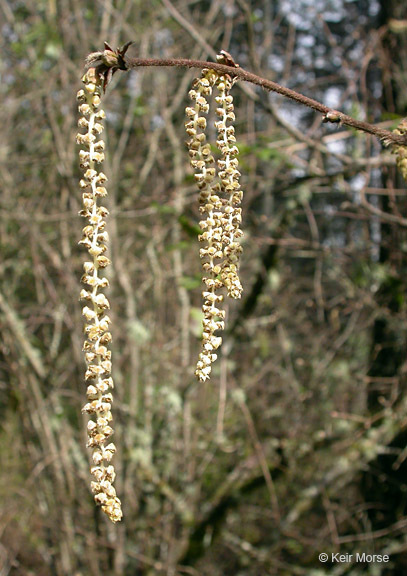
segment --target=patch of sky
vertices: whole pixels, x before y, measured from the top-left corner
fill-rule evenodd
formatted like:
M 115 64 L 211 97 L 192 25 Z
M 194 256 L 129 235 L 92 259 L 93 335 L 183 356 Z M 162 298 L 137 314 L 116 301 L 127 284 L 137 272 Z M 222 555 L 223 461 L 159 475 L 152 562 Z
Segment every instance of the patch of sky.
M 350 35 L 353 33 L 354 29 L 354 25 L 355 24 L 347 22 L 349 23 L 344 23 L 344 32 L 346 35 Z
M 335 108 L 339 107 L 341 100 L 342 90 L 336 86 L 330 86 L 325 92 L 323 99 L 323 103 L 327 106 L 331 108 Z
M 227 18 L 231 18 L 235 16 L 237 13 L 238 9 L 235 4 L 234 2 L 222 2 L 221 4 L 221 8 L 224 14 Z
M 150 125 L 152 130 L 155 130 L 162 127 L 165 123 L 165 122 L 164 118 L 160 115 L 156 114 L 151 119 Z
M 308 112 L 308 110 L 304 111 L 304 109 L 297 106 L 297 104 L 293 104 L 285 102 L 284 105 L 279 108 L 279 114 L 282 118 L 296 126 L 304 119 L 304 117 Z
M 286 100 L 280 100 L 280 104 L 278 108 L 278 113 L 281 118 L 293 126 L 297 127 L 309 125 L 310 112 L 307 108 L 299 106 L 297 103 L 293 103 Z
M 336 230 L 334 234 L 334 236 L 326 237 L 328 238 L 323 239 L 322 244 L 325 248 L 335 249 L 336 248 L 344 248 L 347 244 L 347 240 L 345 234 L 338 230 Z
M 291 169 L 290 172 L 291 176 L 295 178 L 302 178 L 306 176 L 307 176 L 307 171 L 304 169 L 296 167 L 296 168 Z
M 326 67 L 326 60 L 324 57 L 320 56 L 314 60 L 314 65 L 316 69 L 322 69 Z
M 335 214 L 337 210 L 333 205 L 327 204 L 323 207 L 323 211 L 327 217 L 334 217 Z
M 372 239 L 371 248 L 371 257 L 374 262 L 378 262 L 380 259 L 380 246 L 382 239 L 382 227 L 380 222 L 380 218 L 373 215 L 370 220 L 371 235 Z M 373 196 L 368 199 L 370 203 L 377 208 L 380 208 L 379 204 L 379 200 L 377 196 Z
M 284 58 L 274 54 L 270 54 L 268 57 L 268 67 L 272 70 L 276 72 L 282 72 L 284 69 Z
M 346 17 L 346 10 L 344 6 L 344 0 L 281 0 L 280 4 L 282 13 L 285 15 L 289 22 L 299 30 L 311 30 L 315 25 L 316 20 L 320 15 L 326 22 L 339 22 Z
M 328 141 L 326 145 L 328 150 L 333 154 L 345 154 L 346 152 L 346 143 L 342 140 L 337 140 L 335 141 Z
M 314 77 L 314 75 L 312 72 L 303 70 L 298 70 L 300 71 L 296 72 L 294 80 L 296 85 L 300 85 L 304 83 L 305 83 L 309 84 L 310 80 L 311 82 Z
M 364 45 L 361 43 L 356 43 L 352 48 L 347 54 L 347 59 L 359 62 L 363 59 L 364 53 Z
M 128 90 L 130 95 L 137 98 L 141 95 L 142 91 L 140 74 L 137 70 L 133 70 L 131 73 L 127 75 L 127 82 Z
M 5 25 L 1 27 L 1 31 L 2 35 L 5 40 L 10 43 L 19 41 L 18 40 L 18 36 L 16 32 L 10 25 L 6 24 Z
M 11 73 L 7 73 L 1 74 L 0 72 L 0 82 L 2 85 L 6 85 L 10 86 L 14 84 L 15 82 L 15 76 Z
M 297 40 L 299 45 L 304 47 L 307 48 L 314 46 L 316 41 L 315 37 L 309 34 L 298 35 L 298 40 Z
M 361 189 L 365 186 L 366 182 L 365 176 L 363 174 L 359 174 L 353 178 L 349 181 L 350 188 L 353 193 L 353 200 L 356 204 L 360 204 L 361 199 L 361 195 L 360 193 Z
M 154 41 L 155 49 L 159 51 L 160 55 L 165 49 L 173 45 L 173 36 L 171 32 L 168 28 L 164 28 L 157 31 L 154 36 Z
M 110 113 L 106 115 L 106 121 L 105 119 L 106 125 L 118 126 L 117 125 L 120 119 L 120 115 L 115 111 L 110 109 L 109 112 Z
M 298 46 L 297 50 L 296 51 L 296 56 L 301 62 L 303 66 L 311 66 L 313 61 L 312 59 L 312 55 L 309 50 L 309 49 L 304 46 Z
M 374 82 L 372 88 L 371 87 L 372 94 L 374 98 L 379 99 L 382 97 L 383 93 L 383 88 L 381 83 L 379 82 Z
M 380 10 L 380 3 L 375 0 L 370 0 L 370 2 L 368 4 L 368 11 L 370 16 L 377 16 Z
M 328 11 L 324 12 L 323 17 L 326 22 L 334 23 L 338 23 L 339 22 L 343 19 L 344 15 L 344 14 L 334 11 Z

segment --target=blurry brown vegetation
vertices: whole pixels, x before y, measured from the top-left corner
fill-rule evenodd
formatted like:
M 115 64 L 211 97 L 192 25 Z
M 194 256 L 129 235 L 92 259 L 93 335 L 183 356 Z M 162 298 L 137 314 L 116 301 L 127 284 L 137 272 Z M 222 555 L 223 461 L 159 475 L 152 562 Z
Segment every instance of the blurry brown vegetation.
M 208 383 L 197 383 L 193 372 L 200 345 L 201 272 L 199 259 L 197 194 L 184 145 L 184 111 L 193 71 L 155 68 L 116 74 L 105 95 L 107 159 L 104 168 L 109 178 L 109 234 L 111 238 L 110 299 L 112 303 L 117 485 L 126 518 L 114 527 L 95 508 L 89 488 L 85 422 L 80 410 L 84 400 L 81 306 L 78 297 L 84 252 L 76 245 L 81 236 L 79 174 L 75 141 L 78 91 L 85 56 L 108 41 L 114 47 L 134 39 L 129 56 L 211 58 L 223 47 L 245 68 L 322 100 L 330 88 L 340 90 L 336 108 L 391 129 L 406 114 L 407 43 L 393 22 L 406 17 L 403 2 L 383 1 L 380 12 L 365 16 L 369 2 L 332 2 L 345 10 L 343 20 L 335 21 L 324 3 L 303 43 L 306 2 L 125 0 L 89 2 L 44 0 L 24 2 L 1 0 L 0 138 L 0 574 L 17 576 L 178 575 L 204 576 L 321 575 L 335 572 L 318 561 L 319 552 L 390 553 L 391 563 L 383 566 L 341 565 L 339 574 L 404 574 L 407 542 L 406 425 L 406 188 L 395 168 L 394 157 L 372 137 L 321 123 L 321 116 L 250 86 L 235 87 L 236 131 L 240 143 L 245 236 L 241 270 L 244 298 L 229 305 L 227 328 L 220 361 Z M 318 68 L 318 47 L 324 45 L 323 64 Z

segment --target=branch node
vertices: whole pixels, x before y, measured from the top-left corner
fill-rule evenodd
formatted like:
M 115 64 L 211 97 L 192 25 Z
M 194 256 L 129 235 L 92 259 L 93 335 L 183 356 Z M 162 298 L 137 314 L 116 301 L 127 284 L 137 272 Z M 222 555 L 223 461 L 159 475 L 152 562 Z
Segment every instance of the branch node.
M 332 123 L 336 123 L 340 125 L 342 124 L 342 113 L 336 110 L 332 110 L 328 112 L 323 116 L 322 122 L 325 123 L 331 122 Z

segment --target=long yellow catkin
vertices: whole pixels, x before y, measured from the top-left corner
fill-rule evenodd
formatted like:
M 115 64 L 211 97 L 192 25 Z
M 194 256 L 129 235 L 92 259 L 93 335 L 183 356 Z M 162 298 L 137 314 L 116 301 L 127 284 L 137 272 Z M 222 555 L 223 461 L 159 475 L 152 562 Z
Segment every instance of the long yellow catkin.
M 89 221 L 83 229 L 83 236 L 80 243 L 88 249 L 89 260 L 84 263 L 84 273 L 81 280 L 87 287 L 81 291 L 80 297 L 85 303 L 83 314 L 85 321 L 84 331 L 86 336 L 83 348 L 87 365 L 85 376 L 87 384 L 87 402 L 82 411 L 91 416 L 87 426 L 88 436 L 87 446 L 91 448 L 93 464 L 91 472 L 94 478 L 90 485 L 96 501 L 114 524 L 122 519 L 121 503 L 113 486 L 115 475 L 114 467 L 110 463 L 116 451 L 115 444 L 107 442 L 113 433 L 111 412 L 113 381 L 111 374 L 111 351 L 107 349 L 112 338 L 109 329 L 110 319 L 106 312 L 110 307 L 109 301 L 101 291 L 108 286 L 108 280 L 99 273 L 111 263 L 105 255 L 107 249 L 108 235 L 105 229 L 108 210 L 97 202 L 108 194 L 105 185 L 107 178 L 99 168 L 104 159 L 104 143 L 100 136 L 103 130 L 104 111 L 99 108 L 103 91 L 102 80 L 94 68 L 90 68 L 83 77 L 84 88 L 78 92 L 80 118 L 77 124 L 86 131 L 77 135 L 77 141 L 81 148 L 79 154 L 81 167 L 84 173 L 79 185 L 83 191 L 83 208 L 79 214 Z
M 218 76 L 213 70 L 203 69 L 201 77 L 194 80 L 193 87 L 189 95 L 194 104 L 186 108 L 187 121 L 185 125 L 189 139 L 187 143 L 189 151 L 191 165 L 195 172 L 195 177 L 199 190 L 199 208 L 203 218 L 200 222 L 201 233 L 198 239 L 205 245 L 200 250 L 200 256 L 203 262 L 203 268 L 206 274 L 203 280 L 205 287 L 203 294 L 203 338 L 202 349 L 197 363 L 196 374 L 199 380 L 204 381 L 210 377 L 212 364 L 217 358 L 216 350 L 222 342 L 222 338 L 214 333 L 224 328 L 224 322 L 225 312 L 219 306 L 223 299 L 223 295 L 217 293 L 223 284 L 219 277 L 223 255 L 222 242 L 222 201 L 219 195 L 220 189 L 220 184 L 214 182 L 216 175 L 215 161 L 205 135 L 207 121 L 203 114 L 208 114 L 209 106 L 206 97 L 211 95 L 213 86 Z
M 187 120 L 185 126 L 189 138 L 187 142 L 190 158 L 190 163 L 195 173 L 195 178 L 199 191 L 199 209 L 203 217 L 200 223 L 201 233 L 198 240 L 204 245 L 199 251 L 205 275 L 203 279 L 205 286 L 203 293 L 203 342 L 195 373 L 201 382 L 210 378 L 213 363 L 217 358 L 216 352 L 223 341 L 215 332 L 224 329 L 225 311 L 220 308 L 224 296 L 218 292 L 224 287 L 229 298 L 241 298 L 242 286 L 238 275 L 239 259 L 242 250 L 239 240 L 243 234 L 240 228 L 241 218 L 241 202 L 243 194 L 240 188 L 236 141 L 233 123 L 235 119 L 233 104 L 233 98 L 230 93 L 233 82 L 230 76 L 220 74 L 212 69 L 203 69 L 201 77 L 194 80 L 189 96 L 194 105 L 186 107 Z M 216 164 L 206 137 L 207 120 L 205 116 L 209 113 L 209 98 L 215 86 L 218 94 L 215 99 L 217 103 L 216 114 L 218 118 L 215 125 L 218 134 L 216 143 L 220 154 Z M 223 52 L 216 58 L 220 62 L 235 65 L 229 54 Z

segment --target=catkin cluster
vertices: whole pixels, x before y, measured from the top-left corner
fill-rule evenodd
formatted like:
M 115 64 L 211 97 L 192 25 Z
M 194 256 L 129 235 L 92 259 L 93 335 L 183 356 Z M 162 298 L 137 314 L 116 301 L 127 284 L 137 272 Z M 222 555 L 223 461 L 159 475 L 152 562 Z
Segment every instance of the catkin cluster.
M 396 163 L 401 173 L 404 180 L 407 181 L 407 146 L 394 146 L 393 151 L 396 155 Z M 403 135 L 403 136 L 407 134 L 407 117 L 401 121 L 401 122 L 395 131 L 393 132 L 399 135 Z
M 110 463 L 116 450 L 115 444 L 108 442 L 113 433 L 111 412 L 113 381 L 111 375 L 111 351 L 107 349 L 112 338 L 109 329 L 110 319 L 106 312 L 110 307 L 109 302 L 102 290 L 108 286 L 108 280 L 99 273 L 111 263 L 105 254 L 107 249 L 108 235 L 105 229 L 108 210 L 98 202 L 108 194 L 105 185 L 107 178 L 99 168 L 104 159 L 104 142 L 100 137 L 103 127 L 104 112 L 100 108 L 101 97 L 103 89 L 102 81 L 94 68 L 90 68 L 83 77 L 84 88 L 77 93 L 80 116 L 78 124 L 85 132 L 77 134 L 77 142 L 81 148 L 79 154 L 81 167 L 84 173 L 80 183 L 83 194 L 83 208 L 80 213 L 87 221 L 80 244 L 88 248 L 89 260 L 84 263 L 84 273 L 81 280 L 87 287 L 81 290 L 80 298 L 84 301 L 83 314 L 85 321 L 85 336 L 84 349 L 87 368 L 85 375 L 88 401 L 81 411 L 91 416 L 87 426 L 88 436 L 88 445 L 92 450 L 93 465 L 91 470 L 94 480 L 90 484 L 96 502 L 114 523 L 122 519 L 121 504 L 114 487 L 115 469 Z
M 242 249 L 239 240 L 243 234 L 240 228 L 242 210 L 240 206 L 242 199 L 243 193 L 240 187 L 237 155 L 238 151 L 236 144 L 235 131 L 232 124 L 235 119 L 233 97 L 229 94 L 232 87 L 232 79 L 227 75 L 222 75 L 217 78 L 216 86 L 219 94 L 215 98 L 217 103 L 216 114 L 220 118 L 215 124 L 218 133 L 217 146 L 221 153 L 221 157 L 217 161 L 223 201 L 222 231 L 223 257 L 221 276 L 222 283 L 226 287 L 228 296 L 236 299 L 240 298 L 243 290 L 238 274 L 239 259 Z
M 199 208 L 203 218 L 200 222 L 201 233 L 198 240 L 204 245 L 199 251 L 205 275 L 203 279 L 205 286 L 203 293 L 203 338 L 202 347 L 197 364 L 196 373 L 199 380 L 204 381 L 210 377 L 212 364 L 217 358 L 216 351 L 222 343 L 222 338 L 215 333 L 224 328 L 225 311 L 220 307 L 224 296 L 218 292 L 225 286 L 228 296 L 235 298 L 241 298 L 242 288 L 238 275 L 239 257 L 242 250 L 238 239 L 243 235 L 240 229 L 242 192 L 240 189 L 236 141 L 233 124 L 235 117 L 233 109 L 233 98 L 229 93 L 233 83 L 229 75 L 221 75 L 211 69 L 204 69 L 200 78 L 195 78 L 189 96 L 194 105 L 186 107 L 187 120 L 185 126 L 189 138 L 187 142 L 191 164 L 199 191 Z M 206 137 L 207 119 L 209 108 L 208 99 L 215 87 L 217 91 L 216 121 L 218 157 L 216 162 Z M 222 55 L 217 59 L 222 63 Z

